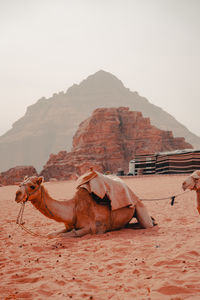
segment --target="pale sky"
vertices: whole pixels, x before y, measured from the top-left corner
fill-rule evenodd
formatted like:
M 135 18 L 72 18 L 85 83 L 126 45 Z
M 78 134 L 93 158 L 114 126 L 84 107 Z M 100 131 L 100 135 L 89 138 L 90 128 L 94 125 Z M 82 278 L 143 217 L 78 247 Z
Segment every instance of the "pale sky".
M 194 133 L 200 136 L 200 0 L 0 0 L 0 135 L 10 129 L 13 123 L 25 114 L 26 108 L 43 96 L 47 98 L 60 91 L 65 91 L 74 83 L 79 83 L 88 76 L 102 69 L 115 75 L 123 82 L 125 86 L 145 97 L 152 103 L 163 108 Z

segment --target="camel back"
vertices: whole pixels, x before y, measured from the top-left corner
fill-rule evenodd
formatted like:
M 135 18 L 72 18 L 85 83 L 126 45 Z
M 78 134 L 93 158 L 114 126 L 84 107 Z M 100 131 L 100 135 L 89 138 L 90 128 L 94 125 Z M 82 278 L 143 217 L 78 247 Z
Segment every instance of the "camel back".
M 127 185 L 119 178 L 115 176 L 109 175 L 104 175 L 96 171 L 92 170 L 78 178 L 77 183 L 77 188 L 78 188 L 82 187 L 87 189 L 89 193 L 93 193 L 95 194 L 102 199 L 107 195 L 111 202 L 111 206 L 112 210 L 116 210 L 124 207 L 131 206 L 135 206 L 139 200 L 139 199 Z

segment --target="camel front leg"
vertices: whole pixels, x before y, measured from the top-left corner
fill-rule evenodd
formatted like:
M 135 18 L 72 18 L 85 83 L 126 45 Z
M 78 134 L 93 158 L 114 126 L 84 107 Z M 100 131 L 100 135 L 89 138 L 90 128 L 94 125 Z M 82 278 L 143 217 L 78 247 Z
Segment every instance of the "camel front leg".
M 68 229 L 66 228 L 60 231 L 53 232 L 48 234 L 47 236 L 49 239 L 57 237 L 61 235 L 61 234 L 68 233 Z
M 87 234 L 91 233 L 91 231 L 90 227 L 84 227 L 84 228 L 76 230 L 74 228 L 73 230 L 69 232 L 65 232 L 60 234 L 59 237 L 81 237 Z
M 62 231 L 53 232 L 49 234 L 48 233 L 48 238 L 54 238 L 59 236 L 64 233 L 70 232 L 74 227 L 73 224 L 71 224 L 65 223 L 64 226 L 65 224 L 65 229 L 61 230 Z

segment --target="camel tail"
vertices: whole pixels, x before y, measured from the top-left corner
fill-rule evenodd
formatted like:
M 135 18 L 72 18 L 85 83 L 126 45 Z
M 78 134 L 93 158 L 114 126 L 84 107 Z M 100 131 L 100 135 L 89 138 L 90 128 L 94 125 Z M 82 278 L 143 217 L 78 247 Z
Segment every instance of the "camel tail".
M 149 215 L 147 209 L 143 203 L 139 202 L 136 205 L 136 213 L 137 219 L 140 224 L 143 228 L 152 228 L 154 225 L 154 223 L 152 219 Z

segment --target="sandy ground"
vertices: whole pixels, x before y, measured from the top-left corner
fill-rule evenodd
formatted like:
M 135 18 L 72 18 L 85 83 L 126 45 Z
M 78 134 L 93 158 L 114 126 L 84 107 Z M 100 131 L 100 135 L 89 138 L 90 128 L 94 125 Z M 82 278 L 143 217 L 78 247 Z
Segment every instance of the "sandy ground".
M 14 201 L 16 186 L 0 187 L 0 285 L 0 299 L 114 299 L 156 299 L 160 300 L 167 299 L 200 299 L 200 218 L 196 209 L 195 192 L 189 192 L 176 198 L 175 205 L 170 206 L 170 200 L 150 202 L 145 202 L 151 215 L 155 217 L 159 225 L 151 229 L 141 230 L 125 229 L 100 235 L 88 235 L 81 238 L 60 238 L 50 240 L 45 238 L 34 237 L 26 233 L 15 223 L 20 206 Z M 175 194 L 182 193 L 181 186 L 184 176 L 157 176 L 153 177 L 127 178 L 126 182 L 140 198 L 154 198 L 167 197 Z M 26 227 L 44 235 L 55 230 L 59 230 L 63 226 L 44 217 L 30 203 L 26 205 L 24 216 Z M 59 199 L 70 198 L 74 192 L 74 182 L 61 182 L 45 183 L 46 187 L 53 196 Z

